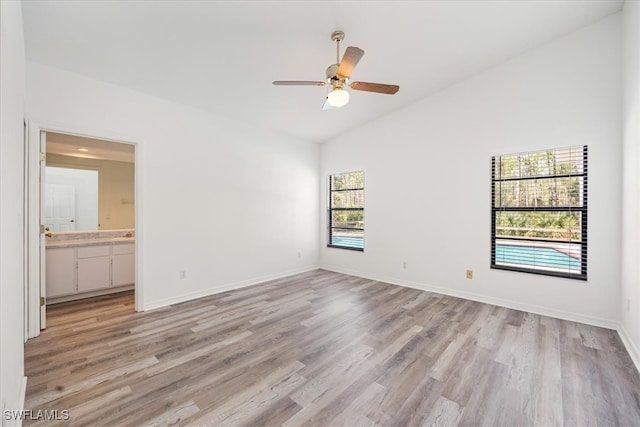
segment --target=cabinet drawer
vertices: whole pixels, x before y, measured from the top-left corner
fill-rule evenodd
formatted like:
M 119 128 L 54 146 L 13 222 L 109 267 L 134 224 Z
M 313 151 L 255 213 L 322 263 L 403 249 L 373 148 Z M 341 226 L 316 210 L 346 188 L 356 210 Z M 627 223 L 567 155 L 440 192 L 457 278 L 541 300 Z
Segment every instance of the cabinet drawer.
M 95 246 L 79 247 L 77 250 L 77 258 L 85 258 L 105 256 L 110 256 L 110 247 L 107 245 L 103 246 Z
M 131 243 L 127 243 L 125 244 L 114 244 L 112 247 L 112 253 L 113 255 L 134 254 L 135 250 L 135 244 Z

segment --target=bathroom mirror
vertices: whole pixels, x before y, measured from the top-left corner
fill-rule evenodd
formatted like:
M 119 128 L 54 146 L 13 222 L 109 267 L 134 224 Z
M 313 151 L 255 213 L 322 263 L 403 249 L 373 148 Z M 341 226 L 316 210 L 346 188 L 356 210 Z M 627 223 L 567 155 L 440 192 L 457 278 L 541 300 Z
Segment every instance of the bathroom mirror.
M 44 196 L 45 214 L 49 219 L 45 222 L 53 232 L 131 229 L 135 227 L 135 169 L 133 145 L 113 142 L 77 136 L 46 132 L 46 163 Z
M 47 166 L 45 174 L 44 203 L 45 223 L 52 232 L 98 230 L 98 170 L 77 169 Z

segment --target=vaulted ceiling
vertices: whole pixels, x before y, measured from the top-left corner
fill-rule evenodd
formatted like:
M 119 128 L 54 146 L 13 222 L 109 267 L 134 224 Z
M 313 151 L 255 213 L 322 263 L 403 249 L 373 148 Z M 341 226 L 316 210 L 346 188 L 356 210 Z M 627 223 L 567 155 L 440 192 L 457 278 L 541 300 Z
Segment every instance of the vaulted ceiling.
M 444 88 L 507 60 L 527 50 L 562 36 L 620 10 L 624 0 L 484 1 L 174 1 L 169 0 L 85 1 L 30 0 L 22 2 L 27 59 L 49 65 L 301 138 L 321 142 L 422 99 Z M 329 35 L 338 28 L 347 34 L 342 47 L 357 46 L 366 52 L 352 75 L 352 80 L 399 84 L 401 90 L 394 96 L 352 91 L 350 104 L 342 108 L 326 111 L 321 110 L 327 89 L 322 87 L 272 86 L 272 80 L 324 80 L 326 67 L 335 62 L 336 52 Z

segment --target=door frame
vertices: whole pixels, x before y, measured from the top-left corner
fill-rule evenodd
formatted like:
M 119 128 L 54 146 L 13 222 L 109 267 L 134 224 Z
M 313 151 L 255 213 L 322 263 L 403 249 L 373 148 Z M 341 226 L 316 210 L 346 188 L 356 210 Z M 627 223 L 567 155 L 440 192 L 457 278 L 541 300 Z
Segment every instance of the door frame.
M 134 145 L 134 195 L 135 199 L 134 214 L 136 235 L 135 242 L 135 282 L 134 287 L 136 311 L 144 311 L 143 304 L 143 291 L 140 248 L 143 242 L 140 176 L 141 144 L 133 138 L 111 135 L 107 132 L 72 129 L 60 126 L 43 124 L 26 119 L 28 137 L 26 154 L 27 178 L 26 197 L 28 208 L 26 214 L 27 253 L 26 262 L 27 279 L 25 286 L 28 325 L 27 330 L 29 339 L 38 336 L 41 330 L 41 318 L 40 297 L 47 297 L 41 294 L 41 282 L 44 278 L 44 259 L 41 259 L 41 251 L 40 236 L 41 214 L 40 199 L 41 195 L 40 182 L 40 169 L 41 163 L 40 136 L 41 132 L 52 132 L 96 139 L 118 143 Z

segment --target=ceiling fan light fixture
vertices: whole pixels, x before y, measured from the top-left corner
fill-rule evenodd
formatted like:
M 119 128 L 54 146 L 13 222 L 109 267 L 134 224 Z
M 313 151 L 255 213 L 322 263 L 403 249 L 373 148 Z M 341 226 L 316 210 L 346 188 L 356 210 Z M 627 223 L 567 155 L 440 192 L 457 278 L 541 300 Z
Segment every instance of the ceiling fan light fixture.
M 329 93 L 327 97 L 327 101 L 332 107 L 339 108 L 345 106 L 349 101 L 350 95 L 346 90 L 339 88 L 335 88 Z

